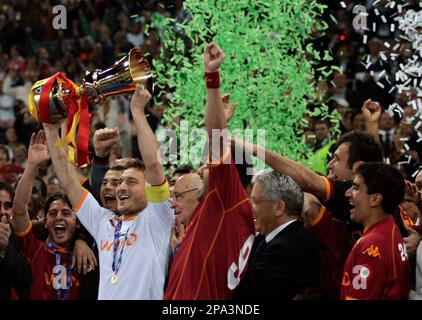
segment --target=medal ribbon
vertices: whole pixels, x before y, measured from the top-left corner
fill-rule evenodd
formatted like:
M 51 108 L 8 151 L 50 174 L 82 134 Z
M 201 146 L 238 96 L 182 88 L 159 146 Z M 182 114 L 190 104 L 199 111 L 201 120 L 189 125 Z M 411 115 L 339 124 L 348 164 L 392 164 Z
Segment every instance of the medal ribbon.
M 70 292 L 70 288 L 72 276 L 72 267 L 70 264 L 67 269 L 66 282 L 66 289 L 63 290 L 64 294 L 62 295 L 62 289 L 55 289 L 56 293 L 56 300 L 67 300 L 68 297 Z M 53 244 L 52 245 L 51 241 L 47 238 L 46 243 L 50 249 L 54 252 L 55 256 L 55 266 L 61 265 L 61 258 L 60 254 Z
M 120 252 L 118 259 L 116 263 L 116 256 L 118 248 L 119 240 L 119 235 L 122 225 L 122 220 L 120 220 L 115 229 L 114 238 L 113 258 L 112 269 L 113 270 L 113 274 L 117 274 L 118 271 L 121 265 L 123 252 L 126 244 L 127 237 L 129 233 L 129 227 L 128 229 L 125 236 L 123 246 L 121 251 Z

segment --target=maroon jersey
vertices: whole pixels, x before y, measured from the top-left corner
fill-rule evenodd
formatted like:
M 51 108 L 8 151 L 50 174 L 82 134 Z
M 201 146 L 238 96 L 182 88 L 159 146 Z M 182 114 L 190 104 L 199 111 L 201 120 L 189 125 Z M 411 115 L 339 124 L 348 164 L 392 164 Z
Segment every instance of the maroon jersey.
M 254 227 L 252 209 L 248 196 L 242 185 L 236 168 L 232 159 L 231 164 L 221 164 L 210 168 L 208 190 L 206 196 L 200 203 L 193 214 L 192 219 L 186 231 L 185 237 L 178 251 L 175 255 L 170 270 L 168 286 L 163 299 L 171 300 L 188 299 L 215 300 L 230 299 L 233 290 L 238 284 L 246 269 L 247 262 L 254 238 Z
M 60 261 L 60 265 L 56 266 L 55 254 L 45 243 L 37 239 L 31 231 L 32 223 L 29 228 L 23 232 L 16 234 L 18 243 L 24 255 L 32 269 L 32 274 L 33 280 L 30 297 L 31 300 L 56 300 L 56 289 L 62 289 L 62 295 L 67 287 L 67 268 L 71 264 L 72 252 L 59 247 L 57 247 L 61 257 Z M 70 291 L 67 300 L 77 300 L 79 297 L 79 275 L 75 269 L 72 273 L 72 278 L 70 286 Z
M 344 267 L 345 262 L 354 243 L 346 224 L 332 217 L 331 213 L 326 208 L 321 206 L 320 212 L 314 221 L 310 224 L 309 229 L 312 235 L 317 241 L 321 264 L 320 272 L 322 288 L 334 299 L 339 299 Z
M 352 249 L 346 261 L 343 277 L 341 293 L 341 300 L 347 300 L 359 299 L 370 300 L 388 300 L 407 299 L 410 289 L 410 268 L 405 246 L 403 239 L 396 225 L 392 216 L 388 216 L 370 227 L 365 231 L 363 235 L 356 243 Z

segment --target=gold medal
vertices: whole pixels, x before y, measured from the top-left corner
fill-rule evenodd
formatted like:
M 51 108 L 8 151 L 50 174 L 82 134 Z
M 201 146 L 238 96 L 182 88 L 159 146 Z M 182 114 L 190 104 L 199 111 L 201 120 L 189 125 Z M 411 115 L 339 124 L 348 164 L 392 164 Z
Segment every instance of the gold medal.
M 111 282 L 112 284 L 116 284 L 117 283 L 119 279 L 117 275 L 116 274 L 112 274 L 114 275 L 111 277 Z

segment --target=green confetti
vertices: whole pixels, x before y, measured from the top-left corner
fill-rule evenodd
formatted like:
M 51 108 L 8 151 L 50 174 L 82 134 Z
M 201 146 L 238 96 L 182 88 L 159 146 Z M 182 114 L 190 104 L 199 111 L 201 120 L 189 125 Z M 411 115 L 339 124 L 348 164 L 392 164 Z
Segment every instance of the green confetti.
M 330 114 L 328 109 L 317 95 L 319 90 L 315 90 L 315 68 L 322 61 L 333 61 L 328 50 L 321 54 L 315 50 L 311 42 L 316 33 L 322 34 L 328 25 L 321 17 L 326 7 L 313 0 L 212 0 L 185 0 L 183 6 L 192 19 L 175 24 L 174 19 L 168 19 L 154 14 L 151 27 L 158 28 L 162 46 L 160 55 L 161 59 L 154 62 L 154 73 L 157 87 L 165 92 L 158 92 L 158 96 L 165 94 L 167 90 L 173 93 L 164 118 L 170 124 L 176 116 L 189 121 L 189 128 L 200 128 L 204 126 L 204 116 L 206 92 L 203 76 L 204 71 L 202 57 L 205 45 L 212 40 L 224 50 L 226 57 L 221 69 L 221 93 L 231 93 L 231 102 L 238 102 L 236 114 L 229 124 L 230 130 L 241 129 L 253 129 L 255 133 L 260 129 L 265 129 L 265 140 L 266 148 L 280 153 L 292 159 L 302 161 L 310 155 L 310 148 L 304 143 L 303 132 L 307 125 L 304 115 L 319 116 L 333 120 L 338 119 L 338 113 Z M 319 71 L 324 76 L 317 81 L 325 81 L 324 77 L 329 77 L 334 69 L 330 67 L 319 67 Z M 311 113 L 308 108 L 309 104 L 316 106 Z

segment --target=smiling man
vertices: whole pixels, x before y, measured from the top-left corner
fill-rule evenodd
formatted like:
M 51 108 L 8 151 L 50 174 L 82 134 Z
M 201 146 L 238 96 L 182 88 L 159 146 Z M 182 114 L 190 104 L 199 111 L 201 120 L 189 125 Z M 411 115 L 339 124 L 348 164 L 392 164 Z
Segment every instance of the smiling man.
M 299 293 L 306 289 L 319 287 L 319 258 L 316 244 L 309 232 L 298 219 L 303 209 L 304 197 L 302 190 L 290 177 L 282 175 L 269 169 L 257 174 L 253 180 L 254 184 L 251 195 L 251 200 L 255 221 L 255 229 L 259 234 L 255 239 L 252 249 L 249 266 L 245 275 L 241 281 L 233 296 L 234 299 L 275 300 L 291 300 Z
M 215 128 L 224 135 L 227 124 L 227 118 L 219 86 L 219 68 L 224 59 L 224 52 L 214 43 L 209 43 L 204 50 L 204 60 L 207 91 L 207 103 L 205 121 L 209 140 L 210 163 L 202 166 L 197 172 L 185 175 L 176 181 L 173 190 L 173 199 L 172 204 L 178 217 L 180 227 L 178 233 L 180 247 L 174 255 L 169 274 L 168 285 L 165 292 L 164 299 L 173 300 L 219 300 L 230 299 L 234 289 L 238 284 L 244 273 L 254 236 L 254 230 L 251 206 L 245 189 L 249 184 L 251 177 L 247 175 L 247 161 L 238 164 L 234 163 L 235 152 L 225 144 L 218 137 L 214 140 L 212 132 Z M 220 151 L 220 156 L 212 151 L 213 141 L 218 142 L 217 147 Z M 214 155 L 215 161 L 211 161 Z
M 72 205 L 67 197 L 61 194 L 56 194 L 48 198 L 45 204 L 46 225 L 48 236 L 46 242 L 39 241 L 32 232 L 32 225 L 28 211 L 32 188 L 39 168 L 50 159 L 45 141 L 45 134 L 41 131 L 32 135 L 28 153 L 28 164 L 16 190 L 16 196 L 13 203 L 13 222 L 15 226 L 18 242 L 32 269 L 33 283 L 31 289 L 30 298 L 34 300 L 74 300 L 79 298 L 80 287 L 79 282 L 80 274 L 72 269 L 72 253 L 74 245 L 74 237 L 75 231 L 78 226 L 76 216 L 72 209 Z
M 79 184 L 78 179 L 74 176 L 65 151 L 57 147 L 54 143 L 59 139 L 58 130 L 61 125 L 52 125 L 44 124 L 49 148 L 54 167 L 59 178 L 75 209 L 79 220 L 95 239 L 99 248 L 100 285 L 98 299 L 105 300 L 161 299 L 169 260 L 171 227 L 174 217 L 169 200 L 169 187 L 162 170 L 157 154 L 157 145 L 155 137 L 146 120 L 144 110 L 151 97 L 148 91 L 142 87 L 137 87 L 132 99 L 130 107 L 137 130 L 139 148 L 145 165 L 139 161 L 128 165 L 121 173 L 116 191 L 118 216 L 113 212 L 100 206 L 93 196 Z M 109 208 L 112 208 L 112 190 L 109 195 L 104 187 L 102 195 Z
M 341 293 L 341 299 L 348 300 L 362 299 L 367 300 L 390 300 L 407 299 L 410 289 L 410 270 L 408 258 L 404 241 L 392 215 L 404 197 L 405 189 L 405 182 L 400 172 L 392 166 L 381 163 L 366 163 L 357 168 L 352 187 L 346 192 L 351 208 L 351 219 L 364 226 L 364 234 L 356 243 L 350 253 L 345 264 Z

